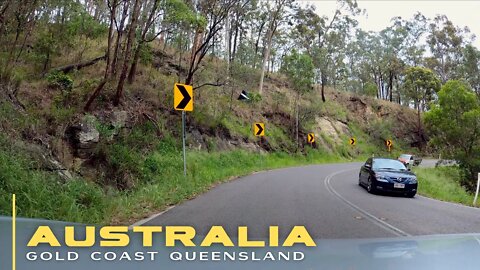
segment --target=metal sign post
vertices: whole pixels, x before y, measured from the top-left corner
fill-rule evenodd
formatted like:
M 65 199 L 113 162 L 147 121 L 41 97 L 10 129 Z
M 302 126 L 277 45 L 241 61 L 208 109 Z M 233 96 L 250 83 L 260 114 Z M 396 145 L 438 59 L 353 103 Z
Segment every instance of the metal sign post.
M 182 110 L 182 139 L 183 157 L 184 177 L 187 173 L 186 162 L 186 117 L 185 111 L 193 111 L 193 89 L 191 85 L 177 84 L 174 85 L 174 110 Z
M 473 203 L 474 207 L 476 205 L 478 197 L 480 186 L 480 172 L 478 175 L 477 186 L 475 195 Z
M 182 111 L 182 137 L 183 151 L 183 155 L 184 171 L 184 175 L 185 177 L 187 172 L 186 165 L 186 148 L 185 144 L 186 138 L 186 132 L 185 115 L 185 111 Z

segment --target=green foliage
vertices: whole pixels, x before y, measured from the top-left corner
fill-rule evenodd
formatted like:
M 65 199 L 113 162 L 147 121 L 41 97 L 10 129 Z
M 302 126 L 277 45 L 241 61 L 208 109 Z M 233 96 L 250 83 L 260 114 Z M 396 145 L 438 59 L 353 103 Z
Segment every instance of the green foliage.
M 437 15 L 430 25 L 427 39 L 427 43 L 433 56 L 426 59 L 427 66 L 436 72 L 440 77 L 443 83 L 450 79 L 459 79 L 460 75 L 462 52 L 462 47 L 473 39 L 469 34 L 469 30 L 467 29 L 456 26 L 444 15 Z
M 177 24 L 193 28 L 194 29 L 198 28 L 202 29 L 206 27 L 207 21 L 204 16 L 198 16 L 184 1 L 180 0 L 167 0 L 164 4 L 165 16 L 164 23 L 169 24 Z
M 38 63 L 42 65 L 41 70 L 46 71 L 49 67 L 52 57 L 58 54 L 59 50 L 57 45 L 59 44 L 54 36 L 53 32 L 45 30 L 38 33 L 38 36 L 34 44 L 33 48 L 33 57 Z
M 390 121 L 386 119 L 378 119 L 373 122 L 368 129 L 369 133 L 370 136 L 375 140 L 380 143 L 384 143 L 384 141 L 388 139 L 392 139 L 394 137 L 392 133 L 393 124 L 392 121 Z
M 69 75 L 65 74 L 62 72 L 53 72 L 48 74 L 46 78 L 48 82 L 50 87 L 59 89 L 63 91 L 71 91 L 73 87 L 73 80 Z
M 343 106 L 339 103 L 335 101 L 328 101 L 326 102 L 321 104 L 317 104 L 318 111 L 319 115 L 323 116 L 327 116 L 332 118 L 343 122 L 347 122 L 347 119 L 348 113 L 344 106 Z
M 457 160 L 466 173 L 462 183 L 469 189 L 473 189 L 475 183 L 474 179 L 476 175 L 480 170 L 480 101 L 473 91 L 465 83 L 458 81 L 448 81 L 442 88 L 438 95 L 438 102 L 425 116 L 425 122 L 432 137 L 431 144 L 441 150 L 446 158 L 451 158 Z
M 254 92 L 250 92 L 248 93 L 249 101 L 253 103 L 257 103 L 261 101 L 262 99 L 262 95 L 260 93 Z
M 377 85 L 371 82 L 368 82 L 364 85 L 363 90 L 363 94 L 367 96 L 374 97 L 378 96 L 377 95 Z
M 462 67 L 462 72 L 472 88 L 476 91 L 477 95 L 480 95 L 480 51 L 472 45 L 467 45 L 464 50 L 464 61 Z
M 309 92 L 312 88 L 314 77 L 314 67 L 312 59 L 306 54 L 300 54 L 294 49 L 291 54 L 284 57 L 283 62 L 282 68 L 282 72 L 286 74 L 293 86 L 294 90 L 301 94 L 307 92 Z
M 428 104 L 433 98 L 436 92 L 440 91 L 441 83 L 437 77 L 432 71 L 426 68 L 420 67 L 411 67 L 407 68 L 404 86 L 406 95 L 409 99 L 414 101 L 415 105 L 419 110 L 423 110 L 427 108 Z
M 153 59 L 153 53 L 151 45 L 148 42 L 147 44 L 143 44 L 140 48 L 140 62 L 144 64 L 147 64 L 152 63 Z
M 81 6 L 78 7 L 69 11 L 72 12 L 72 18 L 68 22 L 66 26 L 67 30 L 67 36 L 73 36 L 82 35 L 90 39 L 94 39 L 98 38 L 107 33 L 107 29 L 106 25 L 102 24 L 94 19 L 90 14 L 83 10 Z

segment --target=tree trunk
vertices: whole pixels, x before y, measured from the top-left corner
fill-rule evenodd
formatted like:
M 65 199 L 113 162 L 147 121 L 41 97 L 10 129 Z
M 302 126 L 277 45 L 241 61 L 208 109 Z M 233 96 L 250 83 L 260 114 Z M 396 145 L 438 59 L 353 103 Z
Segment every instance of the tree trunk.
M 110 70 L 111 75 L 116 75 L 118 63 L 119 53 L 121 50 L 121 45 L 123 36 L 125 21 L 128 15 L 129 1 L 125 1 L 124 3 L 123 12 L 121 19 L 120 25 L 117 32 L 117 36 L 116 43 L 111 66 L 111 72 Z
M 193 74 L 194 76 L 193 68 L 195 65 L 196 60 L 197 62 L 196 56 L 196 52 L 198 49 L 201 42 L 201 36 L 203 32 L 202 29 L 198 28 L 196 31 L 194 38 L 194 41 L 192 45 L 192 49 L 190 61 L 190 66 L 188 74 L 186 79 L 185 84 L 190 85 L 192 84 L 193 80 Z
M 97 87 L 92 95 L 88 100 L 85 106 L 84 107 L 84 111 L 86 112 L 90 111 L 92 103 L 93 103 L 96 98 L 97 98 L 107 81 L 107 79 L 103 79 L 99 85 Z
M 140 9 L 140 4 L 141 0 L 136 0 L 135 2 L 131 20 L 129 30 L 125 52 L 125 58 L 122 66 L 122 70 L 119 79 L 117 87 L 116 95 L 114 101 L 114 106 L 118 106 L 120 103 L 123 96 L 124 86 L 129 64 L 131 60 L 131 52 L 133 44 L 135 41 L 135 34 L 137 26 L 137 22 Z
M 139 43 L 136 49 L 135 50 L 134 55 L 130 69 L 128 76 L 128 84 L 132 84 L 135 78 L 137 66 L 138 64 L 140 53 L 143 47 L 144 43 L 143 41 L 139 41 Z
M 322 75 L 321 82 L 321 92 L 322 102 L 326 102 L 325 94 L 324 89 L 327 82 L 326 76 Z
M 393 72 L 390 72 L 389 77 L 389 101 L 392 102 L 393 102 Z
M 151 9 L 147 19 L 145 22 L 143 22 L 144 27 L 143 27 L 140 40 L 135 50 L 133 59 L 128 76 L 128 84 L 132 84 L 134 80 L 139 59 L 140 53 L 146 41 L 146 36 L 150 27 L 151 26 L 152 26 L 154 20 L 154 16 L 158 8 L 159 3 L 160 1 L 159 0 L 155 0 L 155 1 L 152 8 Z M 158 36 L 161 32 L 156 35 Z M 155 31 L 155 29 L 152 30 Z M 154 40 L 149 40 L 152 41 Z
M 295 128 L 296 126 L 296 147 L 298 152 L 299 146 L 299 92 L 297 92 L 296 105 L 295 104 L 296 110 L 295 108 L 296 112 L 295 119 L 296 123 Z
M 106 56 L 105 54 L 106 65 L 104 74 L 104 78 L 97 87 L 92 94 L 84 107 L 84 111 L 88 112 L 91 108 L 91 106 L 102 90 L 107 81 L 111 76 L 111 48 L 113 39 L 114 17 L 116 13 L 117 1 L 118 0 L 114 0 L 112 4 L 112 7 L 110 11 L 110 21 L 108 37 L 107 43 Z
M 263 30 L 264 24 L 265 26 L 266 21 L 262 21 L 262 24 L 260 26 L 257 38 L 255 44 L 255 52 L 253 66 L 251 66 L 255 69 L 256 68 L 258 53 L 259 45 L 261 34 Z
M 259 90 L 259 94 L 262 95 L 263 93 L 263 88 L 264 80 L 266 65 L 267 65 L 270 54 L 272 40 L 273 36 L 273 32 L 269 32 L 268 36 L 267 45 L 267 46 L 262 63 L 261 75 L 260 79 Z
M 110 16 L 110 22 L 108 36 L 107 42 L 106 59 L 106 66 L 104 76 L 105 79 L 109 77 L 111 73 L 110 74 L 111 66 L 111 59 L 112 55 L 111 54 L 111 50 L 113 38 L 114 18 L 116 12 L 117 0 L 114 0 L 112 4 L 112 8 Z
M 238 25 L 236 25 L 234 37 L 233 44 L 233 51 L 231 57 L 231 63 L 233 63 L 235 61 L 237 49 L 237 45 L 239 30 L 240 26 Z

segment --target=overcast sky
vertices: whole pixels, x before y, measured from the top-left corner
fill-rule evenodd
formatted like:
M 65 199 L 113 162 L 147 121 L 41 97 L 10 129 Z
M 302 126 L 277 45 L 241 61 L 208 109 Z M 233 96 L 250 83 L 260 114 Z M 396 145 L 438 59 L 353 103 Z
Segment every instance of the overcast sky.
M 366 15 L 360 15 L 357 19 L 359 22 L 359 27 L 367 31 L 379 31 L 390 25 L 391 18 L 397 16 L 408 19 L 412 18 L 414 14 L 418 11 L 428 18 L 433 18 L 438 14 L 444 14 L 456 25 L 461 27 L 468 26 L 470 30 L 476 37 L 474 44 L 477 48 L 480 48 L 480 0 L 460 1 L 452 1 L 446 0 L 442 1 L 428 0 L 423 1 L 411 0 L 396 1 L 378 0 L 357 0 L 358 4 L 361 9 L 366 9 Z M 300 1 L 302 2 L 315 5 L 318 15 L 326 15 L 331 18 L 337 6 L 336 0 L 318 0 L 316 1 Z

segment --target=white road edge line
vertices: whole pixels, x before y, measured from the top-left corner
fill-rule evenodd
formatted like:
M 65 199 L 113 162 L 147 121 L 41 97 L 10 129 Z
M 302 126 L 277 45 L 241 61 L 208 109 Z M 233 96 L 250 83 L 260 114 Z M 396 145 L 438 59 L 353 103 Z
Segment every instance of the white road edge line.
M 356 169 L 346 169 L 333 173 L 329 175 L 325 178 L 324 183 L 327 189 L 331 194 L 335 196 L 340 200 L 355 210 L 362 214 L 373 223 L 386 230 L 393 233 L 398 236 L 406 236 L 408 237 L 413 236 L 392 225 L 378 218 L 349 201 L 337 192 L 330 183 L 331 178 L 339 174 L 354 170 Z
M 168 208 L 161 212 L 153 215 L 149 217 L 136 222 L 128 227 L 131 229 L 133 227 L 137 226 L 141 226 L 146 223 L 156 218 L 169 211 L 175 207 L 175 205 L 169 207 Z
M 417 194 L 417 196 L 423 198 L 434 201 L 439 202 L 440 202 L 455 206 L 459 206 L 470 209 L 480 210 L 480 208 L 479 207 L 475 207 L 458 203 L 445 201 L 440 200 L 432 198 L 422 195 Z

